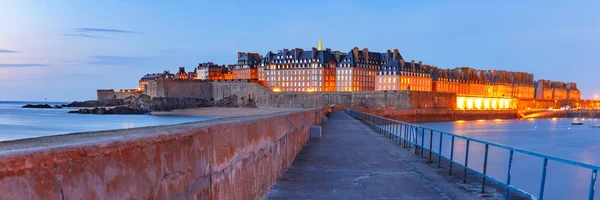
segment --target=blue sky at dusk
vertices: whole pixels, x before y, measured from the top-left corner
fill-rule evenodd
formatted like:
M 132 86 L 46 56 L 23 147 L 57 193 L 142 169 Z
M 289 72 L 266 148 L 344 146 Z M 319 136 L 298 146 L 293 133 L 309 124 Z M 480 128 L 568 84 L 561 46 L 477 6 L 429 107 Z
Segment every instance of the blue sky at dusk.
M 584 99 L 600 93 L 600 11 L 600 1 L 441 1 L 436 3 L 429 1 L 176 1 L 170 3 L 154 1 L 2 1 L 0 7 L 0 100 L 34 100 L 65 101 L 95 99 L 95 89 L 114 88 L 136 88 L 138 79 L 146 73 L 161 72 L 166 69 L 173 72 L 181 65 L 190 71 L 201 62 L 211 61 L 222 64 L 234 64 L 237 51 L 257 52 L 263 55 L 270 50 L 299 47 L 307 49 L 316 46 L 319 38 L 323 38 L 324 47 L 347 52 L 355 46 L 375 51 L 398 48 L 405 59 L 418 61 L 444 68 L 468 66 L 480 69 L 499 69 L 534 73 L 536 79 L 577 82 Z

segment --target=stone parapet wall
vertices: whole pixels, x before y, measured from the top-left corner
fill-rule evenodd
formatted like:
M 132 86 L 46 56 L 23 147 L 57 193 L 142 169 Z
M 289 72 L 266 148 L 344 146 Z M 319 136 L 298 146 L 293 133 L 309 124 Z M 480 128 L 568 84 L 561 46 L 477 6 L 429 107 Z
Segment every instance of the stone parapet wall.
M 518 111 L 514 110 L 495 110 L 491 111 L 465 110 L 397 110 L 390 108 L 375 108 L 353 107 L 341 107 L 338 109 L 350 109 L 368 113 L 380 116 L 405 122 L 415 123 L 424 122 L 440 122 L 445 121 L 468 120 L 482 120 L 505 119 L 516 119 L 518 116 Z
M 291 163 L 309 139 L 309 130 L 311 126 L 320 124 L 321 117 L 325 114 L 326 109 L 313 109 L 300 111 L 249 117 L 223 119 L 175 125 L 86 133 L 79 133 L 80 137 L 73 135 L 66 135 L 7 142 L 2 143 L 0 156 L 0 199 L 262 199 L 272 185 Z

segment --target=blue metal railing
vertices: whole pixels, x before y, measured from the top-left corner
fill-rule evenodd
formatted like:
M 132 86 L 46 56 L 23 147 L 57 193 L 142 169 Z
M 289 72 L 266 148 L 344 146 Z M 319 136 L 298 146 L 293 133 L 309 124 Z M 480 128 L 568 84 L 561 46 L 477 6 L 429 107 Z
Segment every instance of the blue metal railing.
M 464 168 L 463 182 L 466 183 L 468 171 L 483 176 L 481 192 L 485 192 L 486 180 L 489 180 L 505 188 L 505 198 L 509 200 L 509 194 L 511 191 L 532 199 L 543 199 L 545 186 L 546 172 L 549 160 L 589 169 L 591 172 L 589 187 L 588 200 L 594 199 L 595 186 L 598 170 L 600 170 L 600 166 L 593 165 L 538 153 L 477 139 L 467 137 L 433 129 L 413 124 L 390 119 L 367 113 L 351 110 L 344 111 L 351 116 L 363 122 L 381 134 L 406 148 L 410 151 L 414 147 L 415 155 L 420 147 L 420 155 L 423 159 L 425 151 L 429 151 L 429 162 L 431 163 L 433 153 L 438 157 L 437 168 L 441 167 L 441 159 L 449 160 L 449 175 L 451 175 L 453 164 Z M 543 159 L 541 179 L 539 193 L 538 197 L 528 192 L 511 185 L 511 173 L 514 154 L 515 152 Z M 509 151 L 508 165 L 506 181 L 505 183 L 487 174 L 488 153 L 490 146 L 504 149 Z M 484 156 L 483 170 L 480 172 L 468 165 L 469 151 L 469 147 L 471 142 L 483 144 L 485 149 Z M 464 163 L 460 163 L 454 160 L 454 151 L 455 137 L 466 140 L 465 158 Z M 446 135 L 451 138 L 450 158 L 442 155 L 442 142 Z M 434 152 L 433 147 L 433 138 L 434 132 L 440 133 L 439 137 L 438 152 Z M 429 141 L 428 147 L 425 146 L 425 136 L 428 131 Z M 421 136 L 420 141 L 417 136 Z

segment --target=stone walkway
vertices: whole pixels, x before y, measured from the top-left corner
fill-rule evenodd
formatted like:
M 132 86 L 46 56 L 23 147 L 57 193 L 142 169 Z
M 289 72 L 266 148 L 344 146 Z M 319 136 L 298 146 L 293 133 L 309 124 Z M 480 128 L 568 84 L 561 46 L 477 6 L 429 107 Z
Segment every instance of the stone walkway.
M 279 179 L 269 192 L 265 199 L 279 200 L 288 199 L 477 199 L 476 195 L 463 189 L 456 184 L 449 182 L 411 153 L 394 144 L 389 140 L 371 130 L 365 125 L 342 112 L 338 111 L 332 114 L 323 126 L 323 137 L 319 139 L 311 139 L 296 158 L 291 166 Z

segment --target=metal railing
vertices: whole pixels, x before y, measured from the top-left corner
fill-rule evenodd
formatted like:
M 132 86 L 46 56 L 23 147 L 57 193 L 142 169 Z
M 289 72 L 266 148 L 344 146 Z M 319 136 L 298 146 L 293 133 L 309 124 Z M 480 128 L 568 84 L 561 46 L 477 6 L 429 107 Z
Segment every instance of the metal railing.
M 449 173 L 451 176 L 453 164 L 464 168 L 463 182 L 466 183 L 468 170 L 483 177 L 482 182 L 481 193 L 485 192 L 486 180 L 489 180 L 505 188 L 505 198 L 509 200 L 509 194 L 511 191 L 532 199 L 543 199 L 546 179 L 546 171 L 549 160 L 583 168 L 589 169 L 591 173 L 589 187 L 588 199 L 594 199 L 595 185 L 598 171 L 600 166 L 593 165 L 538 153 L 507 146 L 487 141 L 467 137 L 433 129 L 414 124 L 399 121 L 367 113 L 351 110 L 344 110 L 347 114 L 363 122 L 374 130 L 406 148 L 410 151 L 413 147 L 416 155 L 419 148 L 422 159 L 426 150 L 429 155 L 429 162 L 432 162 L 432 154 L 438 156 L 437 163 L 438 167 L 441 167 L 441 159 L 449 160 Z M 531 193 L 515 187 L 511 183 L 511 171 L 515 152 L 543 159 L 542 171 L 539 192 L 537 197 Z M 509 151 L 508 165 L 505 182 L 490 176 L 487 174 L 488 152 L 490 146 L 504 149 Z M 471 142 L 482 144 L 485 150 L 484 154 L 482 171 L 479 171 L 469 166 L 469 148 Z M 455 139 L 461 139 L 466 140 L 465 155 L 464 164 L 454 160 L 454 155 Z M 442 155 L 442 142 L 445 137 L 451 139 L 450 156 L 448 157 Z M 439 138 L 438 151 L 433 150 L 434 133 L 439 133 Z M 424 144 L 426 135 L 428 135 L 429 139 L 428 147 Z

